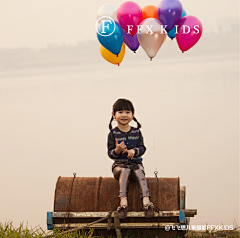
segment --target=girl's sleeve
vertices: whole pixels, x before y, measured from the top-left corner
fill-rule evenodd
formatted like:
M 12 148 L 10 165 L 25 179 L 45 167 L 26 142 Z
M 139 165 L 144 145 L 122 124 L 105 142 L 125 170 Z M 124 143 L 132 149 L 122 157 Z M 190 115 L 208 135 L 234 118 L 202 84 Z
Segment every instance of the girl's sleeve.
M 144 145 L 143 137 L 140 130 L 139 131 L 139 137 L 138 142 L 136 146 L 137 147 L 132 148 L 136 151 L 135 152 L 134 158 L 142 156 L 145 152 L 146 151 L 146 147 Z
M 118 158 L 120 154 L 117 154 L 115 151 L 116 146 L 115 137 L 112 131 L 108 134 L 108 143 L 107 141 L 108 149 L 108 155 L 111 159 L 115 160 L 114 159 Z

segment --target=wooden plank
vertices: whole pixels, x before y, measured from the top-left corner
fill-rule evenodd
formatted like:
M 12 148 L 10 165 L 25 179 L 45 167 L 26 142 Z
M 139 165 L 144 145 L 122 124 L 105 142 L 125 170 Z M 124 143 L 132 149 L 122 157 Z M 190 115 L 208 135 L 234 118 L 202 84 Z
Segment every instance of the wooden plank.
M 181 224 L 177 223 L 121 223 L 121 228 L 159 228 L 157 227 L 161 228 L 165 228 L 165 226 L 176 226 Z
M 159 228 L 165 228 L 165 226 L 178 226 L 181 224 L 179 223 L 120 223 L 120 228 Z M 78 227 L 78 228 L 86 226 L 86 223 L 71 223 L 69 224 L 54 224 L 53 226 L 57 228 L 65 228 L 63 227 L 69 228 L 67 227 L 71 228 Z M 91 228 L 100 229 L 106 229 L 108 225 L 107 223 L 98 223 L 93 225 L 92 224 Z M 114 223 L 111 223 L 111 229 L 115 229 Z M 83 228 L 86 229 L 90 229 L 88 228 Z
M 180 208 L 181 210 L 185 209 L 186 201 L 185 202 L 186 192 L 186 186 L 180 186 Z
M 69 218 L 99 218 L 104 217 L 108 215 L 108 212 L 70 212 L 69 214 Z M 166 217 L 179 216 L 179 211 L 160 211 L 159 213 L 155 212 L 155 217 Z M 128 212 L 127 215 L 127 217 L 145 217 L 145 216 L 144 212 Z M 53 212 L 52 216 L 54 217 L 63 218 L 67 218 L 68 216 L 68 212 Z M 114 217 L 114 214 L 112 214 L 112 217 Z
M 65 218 L 68 217 L 68 212 L 53 212 L 52 214 L 52 218 L 53 217 Z
M 69 214 L 69 218 L 99 218 L 104 217 L 108 215 L 108 212 L 70 212 Z M 159 213 L 155 212 L 155 217 L 170 217 L 179 216 L 179 211 L 159 211 Z M 68 216 L 68 212 L 53 212 L 51 217 L 67 218 Z M 185 216 L 188 217 L 192 217 L 195 215 L 197 215 L 197 209 L 185 209 Z M 127 217 L 145 217 L 145 216 L 144 212 L 128 212 L 127 215 Z M 114 217 L 114 213 L 112 213 L 112 217 Z
M 159 213 L 156 213 L 155 211 L 155 217 L 166 217 L 179 216 L 179 211 L 159 211 Z
M 185 209 L 185 216 L 188 217 L 194 217 L 194 215 L 197 215 L 197 209 Z

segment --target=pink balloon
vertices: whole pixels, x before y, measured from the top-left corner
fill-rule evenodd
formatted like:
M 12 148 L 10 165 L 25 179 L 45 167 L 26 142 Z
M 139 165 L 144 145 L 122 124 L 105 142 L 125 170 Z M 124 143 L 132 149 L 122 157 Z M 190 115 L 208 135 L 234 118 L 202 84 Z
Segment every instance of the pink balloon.
M 132 35 L 136 34 L 138 30 L 137 25 L 139 25 L 141 23 L 142 19 L 142 10 L 139 5 L 131 1 L 127 1 L 120 5 L 120 6 L 117 11 L 117 16 L 119 24 L 120 24 L 127 34 Z
M 200 38 L 202 34 L 202 25 L 199 19 L 193 16 L 185 16 L 179 20 L 177 24 L 178 26 L 176 32 L 176 39 L 179 47 L 182 52 L 186 51 L 192 47 L 197 43 Z

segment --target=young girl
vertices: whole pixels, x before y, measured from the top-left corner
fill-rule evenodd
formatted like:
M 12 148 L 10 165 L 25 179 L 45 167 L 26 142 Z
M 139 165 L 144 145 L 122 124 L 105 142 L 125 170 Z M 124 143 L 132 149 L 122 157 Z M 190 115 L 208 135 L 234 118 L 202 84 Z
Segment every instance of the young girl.
M 112 166 L 112 171 L 115 179 L 119 180 L 119 189 L 120 205 L 117 210 L 117 215 L 119 219 L 123 219 L 126 217 L 128 209 L 127 197 L 128 195 L 128 181 L 131 176 L 136 180 L 140 189 L 141 197 L 143 201 L 143 209 L 145 213 L 145 217 L 149 218 L 154 216 L 153 203 L 150 202 L 149 198 L 150 196 L 148 188 L 144 170 L 142 162 L 142 156 L 145 152 L 146 148 L 144 144 L 142 135 L 140 131 L 141 125 L 134 116 L 134 108 L 132 104 L 129 100 L 125 99 L 118 99 L 113 106 L 112 117 L 109 126 L 110 132 L 108 135 L 108 156 L 115 161 Z M 132 119 L 137 123 L 138 127 L 136 128 L 129 125 Z M 114 118 L 117 122 L 118 126 L 112 129 L 112 122 Z

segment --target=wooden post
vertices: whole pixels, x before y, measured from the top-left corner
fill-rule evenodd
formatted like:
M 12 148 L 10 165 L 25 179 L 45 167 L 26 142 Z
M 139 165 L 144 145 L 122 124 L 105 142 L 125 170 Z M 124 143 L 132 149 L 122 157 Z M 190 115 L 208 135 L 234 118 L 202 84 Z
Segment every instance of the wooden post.
M 117 216 L 117 211 L 114 211 L 114 224 L 116 233 L 116 237 L 119 238 L 123 237 L 122 236 L 120 226 L 120 220 Z

